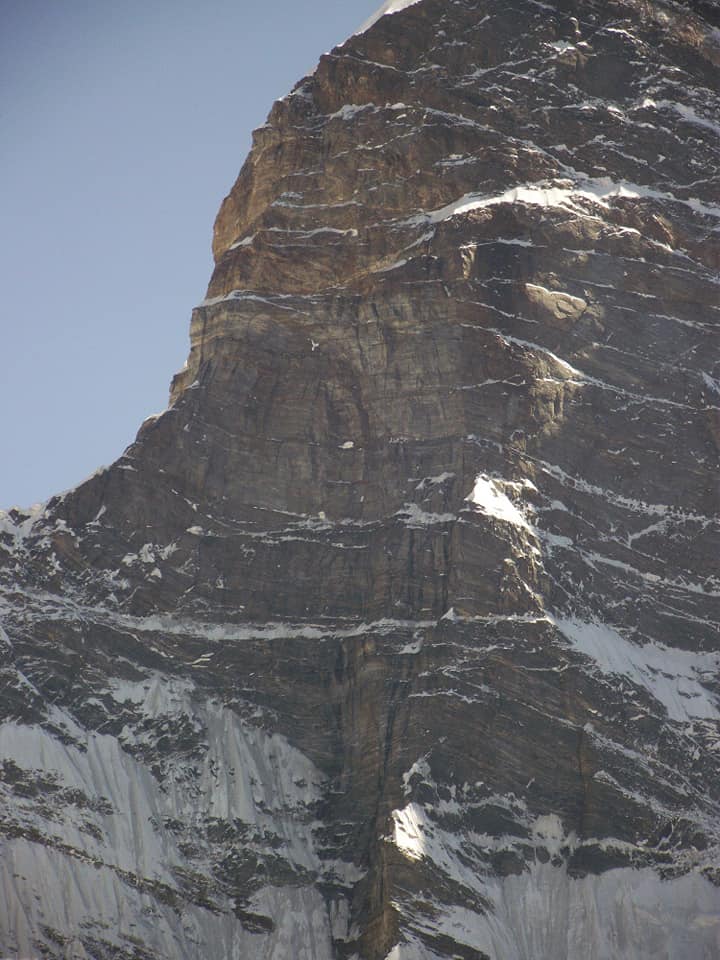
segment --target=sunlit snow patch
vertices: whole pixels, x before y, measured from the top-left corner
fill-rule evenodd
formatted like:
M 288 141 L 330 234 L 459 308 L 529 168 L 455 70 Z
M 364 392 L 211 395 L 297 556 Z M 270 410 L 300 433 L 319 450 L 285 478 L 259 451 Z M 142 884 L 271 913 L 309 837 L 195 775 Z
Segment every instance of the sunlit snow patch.
M 591 203 L 603 209 L 609 209 L 611 201 L 617 199 L 641 200 L 654 199 L 666 203 L 682 204 L 705 216 L 720 217 L 720 206 L 703 203 L 696 198 L 685 199 L 647 186 L 625 181 L 614 182 L 608 177 L 582 178 L 575 182 L 564 181 L 566 185 L 558 186 L 546 181 L 515 186 L 495 195 L 468 193 L 441 208 L 431 211 L 425 211 L 414 218 L 414 222 L 421 223 L 428 222 L 437 223 L 474 210 L 504 204 L 520 203 L 537 206 L 562 208 L 579 215 L 588 215 L 580 202 Z
M 361 34 L 367 30 L 383 16 L 396 13 L 420 1 L 418 0 L 387 0 L 368 20 L 367 19 L 357 31 L 355 35 Z
M 495 480 L 481 473 L 476 479 L 473 491 L 464 499 L 472 503 L 487 515 L 523 528 L 529 532 L 533 532 L 524 516 L 500 488 L 501 481 Z

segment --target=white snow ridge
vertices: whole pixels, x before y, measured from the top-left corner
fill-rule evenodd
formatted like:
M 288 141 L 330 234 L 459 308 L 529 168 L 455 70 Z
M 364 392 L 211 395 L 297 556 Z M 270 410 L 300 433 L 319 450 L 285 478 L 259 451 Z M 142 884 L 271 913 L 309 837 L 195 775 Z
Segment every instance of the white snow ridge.
M 356 35 L 362 34 L 367 30 L 382 17 L 386 15 L 390 15 L 401 11 L 421 1 L 419 0 L 388 0 L 367 20 L 366 20 L 356 32 Z

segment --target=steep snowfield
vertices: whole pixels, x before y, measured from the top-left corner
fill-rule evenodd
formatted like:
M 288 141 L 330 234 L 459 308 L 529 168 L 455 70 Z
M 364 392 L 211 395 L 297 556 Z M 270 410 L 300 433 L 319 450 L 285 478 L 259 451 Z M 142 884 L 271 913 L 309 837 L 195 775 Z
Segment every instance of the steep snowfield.
M 155 674 L 140 682 L 112 682 L 110 689 L 118 704 L 130 703 L 140 710 L 139 720 L 116 736 L 85 732 L 68 716 L 56 710 L 52 721 L 66 732 L 66 743 L 38 725 L 0 724 L 0 755 L 5 770 L 4 801 L 14 826 L 0 843 L 0 944 L 18 956 L 33 956 L 43 942 L 50 950 L 60 937 L 68 958 L 90 957 L 79 939 L 64 941 L 68 930 L 81 931 L 85 944 L 94 937 L 123 949 L 142 944 L 160 958 L 296 957 L 325 960 L 331 957 L 331 922 L 338 929 L 339 903 L 332 919 L 322 894 L 300 879 L 305 870 L 317 875 L 321 865 L 314 847 L 312 811 L 323 779 L 318 770 L 283 738 L 241 722 L 232 711 L 199 698 L 190 683 Z M 245 914 L 265 918 L 264 927 L 253 933 L 236 918 L 234 903 L 216 890 L 208 851 L 199 846 L 190 856 L 195 883 L 192 894 L 184 882 L 189 868 L 187 838 L 199 841 L 207 822 L 242 827 L 244 835 L 262 837 L 296 869 L 296 876 L 281 887 L 259 884 L 243 909 Z M 189 719 L 203 740 L 202 760 L 176 757 L 161 780 L 127 752 L 157 747 L 157 723 L 166 729 Z M 8 782 L 23 786 L 13 798 Z

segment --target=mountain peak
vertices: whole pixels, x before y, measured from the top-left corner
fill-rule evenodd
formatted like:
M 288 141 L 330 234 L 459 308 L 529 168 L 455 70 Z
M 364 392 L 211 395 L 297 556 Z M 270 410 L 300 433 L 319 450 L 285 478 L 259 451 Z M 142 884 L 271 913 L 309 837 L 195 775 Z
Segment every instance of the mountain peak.
M 169 409 L 146 423 L 120 460 L 34 514 L 0 521 L 5 829 L 0 942 L 9 955 L 290 960 L 481 958 L 712 956 L 718 935 L 718 669 L 720 662 L 718 321 L 718 45 L 712 4 L 483 2 L 390 3 L 272 108 L 214 224 L 215 266 L 205 300 L 193 310 L 189 363 L 175 380 Z

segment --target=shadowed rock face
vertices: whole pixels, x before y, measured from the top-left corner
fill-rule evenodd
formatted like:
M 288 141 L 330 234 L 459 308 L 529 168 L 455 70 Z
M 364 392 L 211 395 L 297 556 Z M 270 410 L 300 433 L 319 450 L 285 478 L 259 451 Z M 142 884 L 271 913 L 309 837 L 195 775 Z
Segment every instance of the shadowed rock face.
M 316 71 L 274 107 L 215 223 L 215 269 L 205 301 L 193 311 L 189 364 L 174 380 L 169 410 L 145 424 L 120 461 L 31 516 L 13 510 L 0 521 L 2 651 L 0 953 L 57 957 L 366 960 L 716 957 L 720 948 L 718 845 L 720 602 L 718 475 L 720 444 L 718 3 L 423 0 L 379 21 L 322 58 Z

